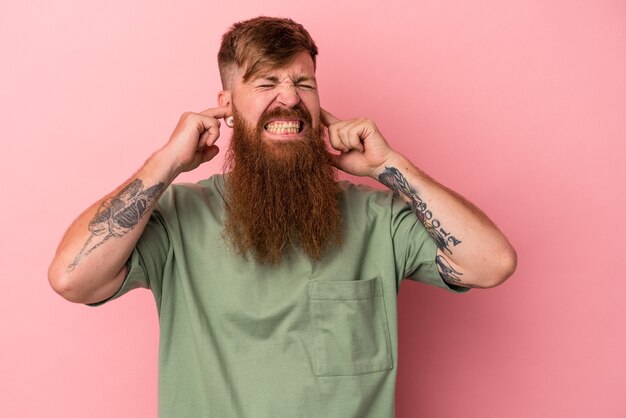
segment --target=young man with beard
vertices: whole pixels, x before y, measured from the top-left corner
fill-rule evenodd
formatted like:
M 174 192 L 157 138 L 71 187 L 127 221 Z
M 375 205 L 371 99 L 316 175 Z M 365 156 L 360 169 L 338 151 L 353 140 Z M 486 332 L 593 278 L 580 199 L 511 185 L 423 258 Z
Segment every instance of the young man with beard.
M 372 121 L 365 119 L 341 121 L 321 108 L 315 77 L 316 45 L 303 27 L 289 19 L 258 18 L 235 24 L 223 39 L 218 61 L 224 90 L 218 94 L 219 107 L 183 115 L 168 142 L 127 182 L 88 209 L 68 228 L 50 268 L 49 277 L 53 288 L 70 301 L 98 305 L 138 287 L 151 288 L 157 305 L 161 330 L 159 358 L 159 410 L 162 417 L 392 417 L 397 360 L 396 295 L 404 277 L 456 291 L 498 285 L 514 272 L 516 253 L 491 221 L 462 197 L 437 183 L 390 147 Z M 179 173 L 191 170 L 216 156 L 222 118 L 234 129 L 224 175 L 216 175 L 195 185 L 171 185 Z M 358 176 L 371 176 L 390 188 L 386 192 L 336 181 L 336 168 Z

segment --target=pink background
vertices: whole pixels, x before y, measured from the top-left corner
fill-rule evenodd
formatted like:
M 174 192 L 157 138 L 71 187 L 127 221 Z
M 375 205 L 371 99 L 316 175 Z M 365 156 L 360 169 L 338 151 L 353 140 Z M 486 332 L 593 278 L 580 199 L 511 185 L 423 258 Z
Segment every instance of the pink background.
M 342 118 L 366 116 L 375 120 L 389 142 L 432 176 L 472 200 L 498 224 L 519 252 L 517 273 L 502 287 L 460 296 L 408 282 L 401 293 L 400 366 L 397 396 L 397 417 L 516 417 L 626 417 L 626 307 L 624 197 L 626 134 L 626 5 L 625 1 L 466 0 L 414 1 L 265 1 L 215 2 L 203 1 L 0 1 L 0 102 L 2 203 L 0 221 L 3 290 L 0 297 L 0 417 L 156 417 L 158 321 L 151 293 L 140 290 L 97 310 L 65 302 L 49 288 L 45 272 L 64 229 L 81 210 L 127 178 L 168 138 L 182 112 L 214 106 L 219 88 L 216 55 L 221 34 L 235 21 L 263 14 L 294 17 L 309 29 L 320 47 L 318 76 L 323 106 Z M 221 158 L 180 179 L 200 179 L 221 169 Z

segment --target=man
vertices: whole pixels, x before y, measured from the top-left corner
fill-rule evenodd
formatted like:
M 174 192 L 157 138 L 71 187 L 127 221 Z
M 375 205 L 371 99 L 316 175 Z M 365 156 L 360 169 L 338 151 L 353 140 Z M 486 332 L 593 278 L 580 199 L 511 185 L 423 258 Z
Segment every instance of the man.
M 168 142 L 148 159 L 142 168 L 125 183 L 82 213 L 65 234 L 48 273 L 52 287 L 70 301 L 98 305 L 138 287 L 151 288 L 157 305 L 161 330 L 159 358 L 159 416 L 169 417 L 392 417 L 397 359 L 396 298 L 401 280 L 406 277 L 454 291 L 497 286 L 514 272 L 516 253 L 490 220 L 465 199 L 434 181 L 388 145 L 374 123 L 368 119 L 340 120 L 321 108 L 315 76 L 317 48 L 307 31 L 293 20 L 261 17 L 235 24 L 224 36 L 218 58 L 223 90 L 218 95 L 219 107 L 183 115 Z M 234 129 L 227 159 L 228 172 L 193 185 L 171 185 L 176 176 L 212 159 L 218 152 L 221 118 Z M 392 191 L 388 193 L 335 180 L 336 169 L 358 176 L 373 176 Z

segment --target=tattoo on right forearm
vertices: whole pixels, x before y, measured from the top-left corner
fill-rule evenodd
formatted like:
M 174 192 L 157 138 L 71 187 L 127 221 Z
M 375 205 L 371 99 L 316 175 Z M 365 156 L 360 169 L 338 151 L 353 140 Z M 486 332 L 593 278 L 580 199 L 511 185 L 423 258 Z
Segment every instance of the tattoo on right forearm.
M 146 212 L 153 206 L 165 187 L 162 182 L 145 189 L 143 183 L 140 179 L 134 179 L 116 195 L 104 201 L 100 206 L 96 214 L 87 227 L 91 234 L 74 260 L 68 267 L 67 272 L 74 270 L 84 257 L 113 237 L 122 237 L 134 228 Z

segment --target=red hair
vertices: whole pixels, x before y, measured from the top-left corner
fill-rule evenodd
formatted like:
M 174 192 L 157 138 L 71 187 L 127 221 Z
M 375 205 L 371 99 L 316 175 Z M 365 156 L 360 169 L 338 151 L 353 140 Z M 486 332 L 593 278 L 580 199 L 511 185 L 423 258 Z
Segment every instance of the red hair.
M 303 26 L 288 18 L 276 18 L 262 16 L 252 19 L 235 23 L 223 36 L 221 45 L 218 55 L 218 64 L 222 84 L 225 89 L 231 89 L 229 77 L 235 68 L 245 68 L 244 81 L 261 71 L 286 65 L 300 52 L 307 52 L 311 57 L 315 66 L 318 49 L 309 33 Z

